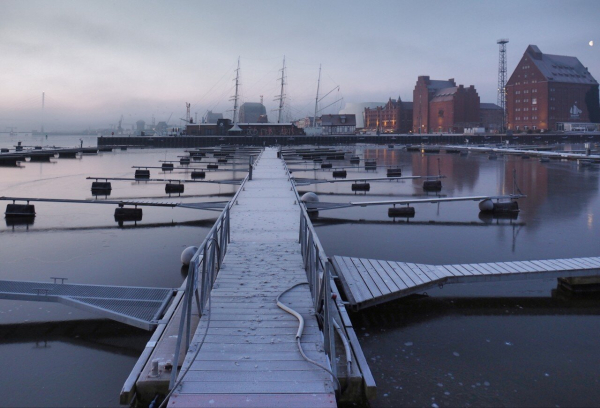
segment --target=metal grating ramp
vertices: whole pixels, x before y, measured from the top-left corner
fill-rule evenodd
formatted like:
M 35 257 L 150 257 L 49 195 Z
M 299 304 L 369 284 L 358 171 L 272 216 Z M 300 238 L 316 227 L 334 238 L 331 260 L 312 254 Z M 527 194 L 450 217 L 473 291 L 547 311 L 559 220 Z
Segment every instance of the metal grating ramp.
M 71 284 L 59 283 L 33 282 L 0 280 L 0 299 L 56 302 L 69 305 L 98 314 L 104 317 L 147 330 L 150 330 L 155 327 L 159 318 L 173 297 L 174 289 L 162 288 Z

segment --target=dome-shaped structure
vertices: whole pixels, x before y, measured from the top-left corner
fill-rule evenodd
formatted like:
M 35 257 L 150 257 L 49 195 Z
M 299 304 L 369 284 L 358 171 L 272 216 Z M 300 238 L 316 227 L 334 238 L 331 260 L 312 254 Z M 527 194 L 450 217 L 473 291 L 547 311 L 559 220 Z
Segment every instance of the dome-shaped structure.
M 241 105 L 239 112 L 239 123 L 259 123 L 261 115 L 266 115 L 266 110 L 265 106 L 261 103 L 251 102 L 246 102 Z

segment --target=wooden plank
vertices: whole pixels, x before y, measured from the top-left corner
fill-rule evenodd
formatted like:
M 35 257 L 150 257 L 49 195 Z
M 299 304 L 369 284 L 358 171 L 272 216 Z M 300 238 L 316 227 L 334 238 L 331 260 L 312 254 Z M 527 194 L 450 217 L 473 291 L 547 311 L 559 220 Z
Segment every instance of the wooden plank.
M 485 274 L 481 271 L 486 271 L 482 269 L 480 272 L 480 269 L 476 266 L 479 264 L 468 264 L 470 268 L 471 269 L 466 269 L 465 265 L 459 264 L 450 265 L 464 274 L 465 276 L 470 275 L 477 276 L 475 275 L 480 275 Z
M 486 263 L 480 263 L 476 264 L 471 264 L 480 271 L 481 271 L 482 275 L 490 275 L 499 274 L 499 272 L 492 268 Z
M 527 270 L 516 262 L 504 262 L 506 263 L 503 263 L 516 272 L 520 272 L 518 273 L 524 272 L 528 272 Z
M 380 290 L 375 282 L 362 265 L 359 258 L 350 258 L 351 263 L 358 272 L 363 280 L 370 293 L 370 297 L 368 298 L 373 298 L 380 297 L 382 294 Z
M 432 282 L 439 280 L 440 278 L 435 272 L 435 271 L 429 269 L 429 266 L 424 264 L 414 264 L 416 268 L 417 268 Z
M 538 262 L 546 267 L 550 270 L 555 271 L 563 270 L 563 268 L 554 263 L 550 262 L 547 260 L 539 260 L 535 262 Z
M 224 344 L 262 344 L 285 343 L 292 343 L 297 346 L 296 332 L 280 333 L 273 335 L 266 335 L 262 333 L 237 335 L 219 335 L 213 334 L 212 329 L 205 339 L 205 344 L 209 343 Z M 318 343 L 323 341 L 323 337 L 321 333 L 317 334 L 310 334 L 304 333 L 302 337 L 302 342 Z
M 392 293 L 396 292 L 400 289 L 396 283 L 388 273 L 376 260 L 365 259 L 361 259 L 364 265 L 368 263 L 367 269 L 371 269 L 375 273 L 377 273 L 380 278 L 385 284 L 391 294 Z
M 540 272 L 538 267 L 534 264 L 528 261 L 520 261 L 520 263 L 523 267 L 531 269 L 528 271 L 530 272 Z
M 498 273 L 503 274 L 507 274 L 510 272 L 506 269 L 501 267 L 499 264 L 495 263 L 487 263 L 486 265 L 491 268 L 496 270 L 497 272 Z
M 423 284 L 429 283 L 432 279 L 426 274 L 414 263 L 404 263 L 416 274 Z
M 413 287 L 421 285 L 425 283 L 406 263 L 402 262 L 397 262 L 391 263 L 390 261 L 390 265 L 403 271 L 404 275 L 411 279 L 414 282 Z
M 378 288 L 381 293 L 381 297 L 390 294 L 392 291 L 384 281 L 375 268 L 366 260 L 361 259 L 356 257 L 356 261 L 362 265 L 364 271 L 369 274 L 370 278 L 374 281 Z
M 452 265 L 442 265 L 442 267 L 446 269 L 448 271 L 453 275 L 458 277 L 463 276 L 468 276 L 473 274 L 467 272 L 463 272 L 459 270 Z
M 587 258 L 582 258 L 584 259 L 591 263 L 594 267 L 600 267 L 600 257 L 585 257 Z
M 398 290 L 403 290 L 407 288 L 408 287 L 404 281 L 388 263 L 384 261 L 377 261 L 373 260 L 372 263 L 375 263 L 387 273 L 398 288 Z
M 359 303 L 367 299 L 371 299 L 371 295 L 362 278 L 356 269 L 351 262 L 349 258 L 345 257 L 335 257 L 339 262 L 343 276 L 346 281 L 353 296 L 356 302 Z
M 555 270 L 552 267 L 552 269 L 542 263 L 538 261 L 529 261 L 533 264 L 538 268 L 540 272 L 547 272 Z

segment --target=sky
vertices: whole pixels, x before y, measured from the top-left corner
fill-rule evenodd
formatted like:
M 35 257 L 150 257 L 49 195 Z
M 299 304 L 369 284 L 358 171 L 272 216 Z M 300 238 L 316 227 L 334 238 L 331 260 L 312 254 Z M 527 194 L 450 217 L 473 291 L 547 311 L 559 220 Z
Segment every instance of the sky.
M 4 0 L 0 1 L 0 132 L 16 127 L 18 131 L 39 130 L 43 122 L 45 131 L 109 128 L 117 124 L 122 114 L 125 128 L 138 121 L 168 121 L 170 125 L 181 125 L 189 101 L 192 115 L 200 118 L 209 110 L 231 116 L 235 70 L 240 59 L 241 102 L 259 102 L 262 94 L 271 122 L 277 118 L 275 97 L 280 93 L 281 67 L 286 56 L 286 117 L 293 120 L 313 113 L 320 65 L 322 69 L 320 95 L 333 91 L 320 102 L 321 113 L 335 113 L 347 102 L 386 102 L 390 97 L 410 101 L 418 75 L 428 75 L 433 79 L 455 79 L 458 84 L 475 85 L 482 102 L 497 102 L 498 59 L 497 39 L 508 38 L 507 53 L 509 77 L 529 43 L 537 45 L 543 53 L 576 56 L 600 80 L 599 28 L 600 1 L 511 0 L 329 1 L 226 1 L 120 1 L 54 0 L 50 1 Z M 42 112 L 42 91 L 45 95 L 45 107 Z

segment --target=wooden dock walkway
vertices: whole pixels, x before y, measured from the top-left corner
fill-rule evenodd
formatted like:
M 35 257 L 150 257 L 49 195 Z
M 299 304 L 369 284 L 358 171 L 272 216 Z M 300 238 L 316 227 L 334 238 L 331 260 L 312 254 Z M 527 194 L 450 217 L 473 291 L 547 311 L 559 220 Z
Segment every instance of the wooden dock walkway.
M 485 282 L 516 280 L 525 280 L 552 277 L 587 276 L 600 275 L 600 257 L 504 262 L 443 265 L 432 265 L 347 257 L 333 256 L 333 265 L 342 284 L 345 293 L 352 308 L 358 310 L 424 291 L 435 286 L 456 283 Z
M 277 296 L 297 283 L 307 283 L 298 237 L 300 210 L 282 161 L 278 159 L 276 149 L 265 149 L 255 169 L 252 181 L 247 182 L 231 211 L 231 241 L 211 294 L 209 312 L 203 315 L 194 336 L 180 375 L 185 374 L 168 402 L 168 407 L 336 407 L 333 378 L 328 372 L 306 361 L 299 352 L 296 341 L 298 320 L 278 307 L 276 301 Z M 305 321 L 301 344 L 308 357 L 329 368 L 330 364 L 324 350 L 323 336 L 318 327 L 311 295 L 308 285 L 300 285 L 288 292 L 281 298 L 282 302 L 302 315 Z M 206 337 L 197 356 L 193 358 L 206 332 Z

